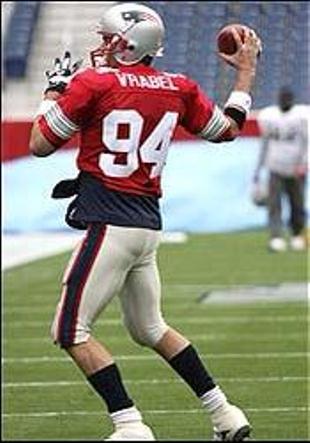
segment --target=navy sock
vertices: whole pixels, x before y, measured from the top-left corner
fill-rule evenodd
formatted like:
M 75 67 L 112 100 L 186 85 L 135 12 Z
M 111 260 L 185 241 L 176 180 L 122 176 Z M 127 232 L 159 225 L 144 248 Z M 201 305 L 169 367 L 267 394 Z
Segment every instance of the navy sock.
M 199 398 L 203 395 L 208 391 L 216 387 L 216 385 L 204 366 L 200 358 L 195 350 L 192 345 L 190 345 L 177 354 L 168 362 L 171 366 L 183 379 L 192 389 L 196 394 Z
M 115 364 L 112 364 L 106 367 L 87 377 L 88 380 L 93 387 L 96 391 L 102 398 L 106 402 L 109 413 L 112 413 L 124 409 L 131 407 L 135 404 L 133 402 L 129 397 L 122 382 L 120 372 Z

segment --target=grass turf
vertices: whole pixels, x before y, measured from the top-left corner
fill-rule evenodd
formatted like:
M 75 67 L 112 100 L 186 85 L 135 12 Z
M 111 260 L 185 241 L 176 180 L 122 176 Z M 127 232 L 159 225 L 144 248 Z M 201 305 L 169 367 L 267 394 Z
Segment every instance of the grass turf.
M 232 401 L 242 406 L 251 420 L 254 430 L 253 437 L 257 440 L 303 440 L 308 438 L 307 390 L 309 378 L 306 356 L 307 352 L 307 303 L 299 300 L 287 302 L 251 302 L 244 304 L 203 304 L 198 302 L 201 293 L 213 287 L 246 284 L 269 284 L 307 281 L 307 253 L 287 252 L 283 254 L 272 254 L 266 251 L 267 234 L 263 231 L 228 234 L 192 235 L 187 243 L 178 245 L 160 245 L 159 262 L 163 286 L 163 309 L 167 321 L 188 336 L 197 348 L 207 366 Z M 3 417 L 2 436 L 4 440 L 101 440 L 111 432 L 111 425 L 100 400 L 85 382 L 81 373 L 49 339 L 49 329 L 58 298 L 62 272 L 70 254 L 62 254 L 4 272 L 3 295 L 3 392 Z M 166 364 L 150 350 L 140 347 L 132 342 L 120 321 L 117 297 L 100 317 L 94 329 L 95 336 L 113 350 L 129 391 L 159 440 L 209 440 L 212 435 L 211 425 L 199 402 Z

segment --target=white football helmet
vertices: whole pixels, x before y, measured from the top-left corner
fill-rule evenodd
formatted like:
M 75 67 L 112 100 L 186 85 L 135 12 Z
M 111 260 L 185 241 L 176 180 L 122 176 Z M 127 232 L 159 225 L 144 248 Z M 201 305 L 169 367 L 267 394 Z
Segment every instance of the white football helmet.
M 162 55 L 165 30 L 163 22 L 160 16 L 153 10 L 146 6 L 134 3 L 122 3 L 111 7 L 106 11 L 99 22 L 98 29 L 98 33 L 102 35 L 103 43 L 100 47 L 91 52 L 91 57 L 93 66 L 103 66 L 107 64 L 106 56 L 111 53 L 118 63 L 125 65 L 131 65 L 135 64 L 148 55 L 154 57 Z

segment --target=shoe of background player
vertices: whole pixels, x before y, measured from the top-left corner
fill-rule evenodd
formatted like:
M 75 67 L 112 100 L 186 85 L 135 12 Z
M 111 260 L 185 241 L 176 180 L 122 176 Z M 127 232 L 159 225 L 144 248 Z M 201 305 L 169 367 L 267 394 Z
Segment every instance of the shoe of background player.
M 215 441 L 243 441 L 248 439 L 252 428 L 251 427 L 245 415 L 241 409 L 234 405 L 226 404 L 226 405 L 218 409 L 212 414 L 211 418 L 213 425 L 214 434 L 213 439 Z
M 306 242 L 304 237 L 302 236 L 295 236 L 290 239 L 290 246 L 292 250 L 297 251 L 302 251 L 306 249 Z
M 271 239 L 268 246 L 270 251 L 275 252 L 281 252 L 286 251 L 287 247 L 287 243 L 286 242 L 283 238 L 279 237 L 275 237 Z
M 140 422 L 139 423 L 135 422 L 130 424 L 128 423 L 124 423 L 118 426 L 116 430 L 110 437 L 105 440 L 107 441 L 155 441 L 155 438 L 150 428 L 146 425 Z

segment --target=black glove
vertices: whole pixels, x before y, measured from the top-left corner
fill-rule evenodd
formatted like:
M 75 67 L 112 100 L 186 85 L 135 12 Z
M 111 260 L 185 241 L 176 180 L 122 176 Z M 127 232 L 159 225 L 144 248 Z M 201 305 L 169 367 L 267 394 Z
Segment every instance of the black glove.
M 54 69 L 51 71 L 47 70 L 45 74 L 46 74 L 48 82 L 48 86 L 45 91 L 45 93 L 49 91 L 55 91 L 63 93 L 67 85 L 71 79 L 73 75 L 80 67 L 83 61 L 84 60 L 80 59 L 71 66 L 71 55 L 69 51 L 66 51 L 62 61 L 58 58 L 55 59 L 54 64 Z

